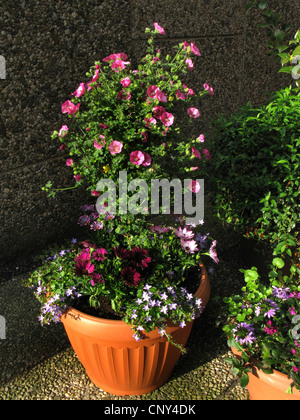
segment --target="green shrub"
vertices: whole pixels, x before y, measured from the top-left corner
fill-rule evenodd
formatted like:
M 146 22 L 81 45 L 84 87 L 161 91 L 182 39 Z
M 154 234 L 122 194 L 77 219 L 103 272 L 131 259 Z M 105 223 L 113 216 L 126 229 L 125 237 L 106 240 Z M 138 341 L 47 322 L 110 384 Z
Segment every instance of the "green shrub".
M 232 224 L 241 230 L 243 234 L 257 232 L 260 236 L 272 242 L 278 242 L 283 235 L 288 234 L 299 238 L 300 218 L 300 182 L 299 178 L 300 158 L 300 93 L 290 87 L 283 90 L 276 92 L 270 103 L 254 109 L 250 103 L 243 107 L 235 114 L 228 117 L 222 116 L 213 125 L 212 143 L 209 148 L 214 159 L 210 161 L 209 172 L 215 194 L 215 202 L 217 213 L 220 219 Z

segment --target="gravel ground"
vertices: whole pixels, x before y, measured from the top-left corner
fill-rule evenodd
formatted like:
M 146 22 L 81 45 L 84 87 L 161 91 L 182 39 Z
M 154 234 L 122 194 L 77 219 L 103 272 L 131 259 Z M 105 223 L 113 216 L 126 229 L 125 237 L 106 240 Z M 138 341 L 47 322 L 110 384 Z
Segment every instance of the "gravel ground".
M 180 358 L 169 381 L 157 390 L 139 397 L 117 397 L 101 390 L 91 383 L 84 369 L 70 346 L 62 324 L 41 327 L 37 319 L 39 309 L 39 305 L 32 291 L 22 286 L 22 281 L 28 274 L 28 262 L 24 264 L 22 273 L 22 264 L 18 262 L 18 270 L 11 268 L 12 274 L 10 280 L 6 270 L 6 280 L 0 283 L 0 314 L 6 319 L 6 339 L 0 339 L 0 400 L 249 400 L 248 391 L 240 387 L 236 377 L 230 371 L 230 367 L 223 359 L 230 354 L 221 330 L 215 327 L 216 314 L 212 298 L 216 295 L 227 295 L 239 290 L 243 281 L 239 268 L 246 268 L 241 256 L 239 238 L 233 233 L 214 222 L 210 227 L 210 233 L 218 239 L 218 254 L 220 261 L 218 265 L 214 264 L 215 272 L 211 276 L 212 297 L 202 316 L 195 321 L 187 346 L 188 352 Z M 210 258 L 206 263 L 207 269 L 211 264 Z

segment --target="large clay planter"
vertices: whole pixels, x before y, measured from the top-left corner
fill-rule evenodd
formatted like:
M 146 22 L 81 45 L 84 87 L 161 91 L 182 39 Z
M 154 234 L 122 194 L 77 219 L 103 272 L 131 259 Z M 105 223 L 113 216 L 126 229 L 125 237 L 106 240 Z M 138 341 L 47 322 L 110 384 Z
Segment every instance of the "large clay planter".
M 251 372 L 248 372 L 249 380 L 247 387 L 249 394 L 251 400 L 300 400 L 300 390 L 293 388 L 293 393 L 291 394 L 286 393 L 289 387 L 292 382 L 286 375 L 276 370 L 274 370 L 272 374 L 266 374 L 261 370 L 254 367 Z M 236 349 L 232 348 L 232 351 L 238 358 L 241 353 Z
M 91 380 L 94 384 L 103 390 L 116 395 L 139 395 L 151 392 L 161 386 L 169 378 L 180 355 L 180 350 L 169 342 L 166 338 L 162 338 L 156 330 L 148 333 L 146 339 L 137 341 L 133 338 L 131 329 L 125 322 L 117 320 L 110 320 L 99 318 L 84 314 L 70 307 L 61 318 L 70 341 L 73 348 Z M 172 335 L 175 342 L 185 346 L 191 331 L 193 321 L 183 328 L 170 323 L 167 328 L 167 333 Z M 210 284 L 206 269 L 201 265 L 202 272 L 200 285 L 195 295 L 202 300 L 203 307 L 205 307 L 210 297 Z

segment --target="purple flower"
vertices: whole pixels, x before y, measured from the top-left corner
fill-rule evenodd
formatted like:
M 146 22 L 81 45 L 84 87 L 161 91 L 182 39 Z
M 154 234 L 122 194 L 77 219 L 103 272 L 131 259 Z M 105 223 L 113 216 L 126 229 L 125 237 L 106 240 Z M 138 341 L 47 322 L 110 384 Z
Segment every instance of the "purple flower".
M 233 330 L 233 335 L 237 342 L 243 345 L 246 344 L 253 344 L 256 338 L 253 333 L 254 333 L 254 327 L 250 324 L 248 324 L 244 322 L 243 322 L 239 324 Z
M 161 299 L 163 300 L 167 300 L 168 298 L 168 296 L 164 291 L 162 295 L 161 293 Z
M 168 310 L 168 306 L 166 305 L 164 306 L 159 310 L 163 313 L 166 314 Z

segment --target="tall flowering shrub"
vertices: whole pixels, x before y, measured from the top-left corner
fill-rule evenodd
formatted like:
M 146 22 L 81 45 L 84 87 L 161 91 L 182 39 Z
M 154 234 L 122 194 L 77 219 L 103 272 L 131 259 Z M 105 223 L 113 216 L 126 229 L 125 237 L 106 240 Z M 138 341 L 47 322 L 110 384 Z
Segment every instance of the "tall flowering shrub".
M 178 116 L 184 115 L 188 122 L 200 116 L 200 111 L 193 103 L 193 99 L 206 95 L 213 96 L 213 89 L 205 83 L 202 91 L 197 94 L 181 80 L 181 75 L 193 70 L 196 58 L 202 55 L 195 44 L 185 42 L 175 47 L 174 58 L 167 55 L 163 61 L 160 50 L 154 49 L 154 36 L 165 34 L 164 29 L 155 22 L 155 30 L 146 29 L 149 36 L 147 53 L 138 66 L 133 69 L 126 53 L 114 53 L 97 62 L 87 74 L 88 81 L 79 85 L 62 105 L 61 110 L 68 120 L 59 130 L 54 131 L 52 138 L 60 141 L 60 149 L 68 154 L 66 165 L 73 171 L 74 185 L 66 188 L 75 188 L 83 184 L 95 201 L 100 194 L 98 187 L 99 179 L 111 180 L 119 188 L 120 172 L 126 173 L 128 183 L 137 179 L 145 181 L 170 179 L 189 180 L 187 188 L 194 197 L 199 192 L 200 185 L 197 179 L 201 162 L 211 159 L 209 151 L 203 147 L 205 139 L 201 132 L 196 138 L 189 139 L 182 135 Z M 194 297 L 192 288 L 187 287 L 187 280 L 204 255 L 210 256 L 217 264 L 216 241 L 211 240 L 208 233 L 200 232 L 204 221 L 200 220 L 196 224 L 187 223 L 185 214 L 174 214 L 157 222 L 151 217 L 150 209 L 142 207 L 140 214 L 122 213 L 119 208 L 113 213 L 106 200 L 100 204 L 89 204 L 82 207 L 78 223 L 86 229 L 86 240 L 79 242 L 74 238 L 70 244 L 62 249 L 54 249 L 41 268 L 35 271 L 27 282 L 28 286 L 35 287 L 35 293 L 41 304 L 40 320 L 42 324 L 59 321 L 61 315 L 70 304 L 104 316 L 108 313 L 112 316 L 122 318 L 132 326 L 134 337 L 138 340 L 144 337 L 144 333 L 158 327 L 161 334 L 166 335 L 166 324 L 169 319 L 182 327 L 199 315 L 203 309 L 201 300 Z M 44 188 L 52 197 L 58 192 L 49 181 Z M 175 199 L 170 192 L 170 203 Z

